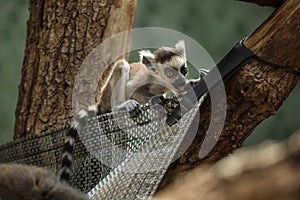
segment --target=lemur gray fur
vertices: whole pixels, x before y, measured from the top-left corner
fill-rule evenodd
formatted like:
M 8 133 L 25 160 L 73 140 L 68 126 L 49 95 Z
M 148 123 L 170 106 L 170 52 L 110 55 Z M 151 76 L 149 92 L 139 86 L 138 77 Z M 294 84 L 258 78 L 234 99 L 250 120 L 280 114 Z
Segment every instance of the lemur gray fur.
M 80 192 L 66 184 L 60 182 L 57 176 L 51 171 L 45 168 L 38 167 L 11 163 L 12 164 L 0 164 L 0 199 L 3 200 L 63 200 L 89 200 L 86 196 Z
M 176 94 L 183 91 L 188 84 L 198 80 L 188 81 L 185 76 L 188 72 L 185 47 L 184 41 L 179 41 L 175 46 L 175 48 L 167 47 L 163 47 L 159 48 L 152 53 L 146 49 L 139 52 L 140 56 L 140 62 L 132 63 L 130 64 L 123 59 L 116 62 L 113 66 L 108 76 L 103 78 L 103 80 L 107 80 L 102 87 L 100 101 L 95 105 L 89 106 L 87 110 L 81 110 L 75 118 L 73 127 L 69 130 L 68 137 L 65 143 L 62 164 L 63 170 L 61 174 L 61 180 L 69 181 L 71 161 L 72 159 L 71 153 L 73 148 L 74 138 L 77 134 L 76 130 L 80 125 L 80 120 L 89 116 L 88 112 L 93 112 L 98 114 L 102 114 L 110 112 L 114 109 L 125 109 L 131 114 L 136 115 L 140 110 L 139 104 L 144 104 L 150 101 L 153 96 L 162 95 L 170 91 L 174 92 Z M 119 101 L 119 104 L 113 108 L 111 104 L 112 100 L 113 92 L 117 92 Z M 133 90 L 135 90 L 131 96 L 129 96 Z M 142 86 L 136 89 L 137 85 Z

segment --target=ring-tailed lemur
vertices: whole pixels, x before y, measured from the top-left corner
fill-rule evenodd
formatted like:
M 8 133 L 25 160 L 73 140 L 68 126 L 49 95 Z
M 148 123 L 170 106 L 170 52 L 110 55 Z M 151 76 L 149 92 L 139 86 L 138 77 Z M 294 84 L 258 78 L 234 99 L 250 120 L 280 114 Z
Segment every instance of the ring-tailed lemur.
M 48 169 L 31 165 L 17 164 L 9 163 L 1 163 L 0 166 L 0 199 L 3 200 L 42 200 L 89 200 L 86 196 L 80 192 L 66 184 L 60 182 L 58 178 L 53 172 Z
M 183 91 L 189 82 L 185 77 L 188 71 L 184 41 L 179 41 L 175 46 L 175 48 L 167 47 L 162 47 L 156 50 L 152 53 L 146 49 L 139 52 L 140 56 L 140 62 L 132 63 L 130 64 L 123 59 L 116 62 L 112 68 L 108 77 L 104 77 L 103 80 L 107 80 L 102 87 L 100 101 L 95 105 L 89 106 L 87 110 L 81 110 L 75 118 L 73 127 L 69 129 L 67 141 L 65 142 L 62 163 L 63 170 L 61 174 L 61 179 L 67 181 L 69 180 L 71 162 L 72 158 L 71 154 L 73 149 L 74 138 L 77 134 L 76 130 L 80 125 L 79 121 L 89 116 L 88 112 L 93 112 L 99 114 L 107 113 L 112 111 L 112 109 L 125 109 L 132 114 L 135 115 L 139 113 L 140 109 L 139 105 L 147 103 L 152 97 L 172 91 L 176 94 Z M 117 93 L 120 100 L 130 99 L 113 108 L 111 106 L 113 91 Z M 131 97 L 126 96 L 132 92 L 133 89 L 134 91 Z M 135 91 L 136 85 L 142 85 L 138 88 Z

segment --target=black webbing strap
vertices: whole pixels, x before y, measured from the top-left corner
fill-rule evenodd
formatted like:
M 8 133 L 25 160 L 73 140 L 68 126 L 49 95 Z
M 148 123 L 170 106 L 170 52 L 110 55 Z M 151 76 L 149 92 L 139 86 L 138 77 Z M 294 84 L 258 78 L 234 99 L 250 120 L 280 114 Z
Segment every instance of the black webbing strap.
M 283 66 L 273 63 L 255 55 L 253 59 L 261 63 L 272 67 L 276 69 L 285 71 L 287 73 L 293 74 L 299 76 L 300 76 L 300 72 L 297 71 L 288 67 Z
M 272 67 L 283 70 L 288 73 L 291 73 L 300 76 L 300 73 L 292 69 L 275 64 L 265 60 L 259 57 L 250 50 L 243 45 L 243 40 L 234 46 L 222 60 L 215 67 L 211 69 L 207 75 L 202 78 L 199 82 L 194 85 L 192 89 L 191 89 L 186 92 L 194 92 L 196 95 L 198 100 L 206 93 L 215 86 L 222 81 L 226 80 L 228 78 L 232 75 L 242 67 L 253 60 L 257 60 L 257 61 Z M 187 98 L 183 98 L 180 102 L 180 106 L 177 106 L 170 115 L 168 115 L 166 122 L 168 125 L 172 125 L 176 123 L 181 117 L 184 114 L 196 103 Z

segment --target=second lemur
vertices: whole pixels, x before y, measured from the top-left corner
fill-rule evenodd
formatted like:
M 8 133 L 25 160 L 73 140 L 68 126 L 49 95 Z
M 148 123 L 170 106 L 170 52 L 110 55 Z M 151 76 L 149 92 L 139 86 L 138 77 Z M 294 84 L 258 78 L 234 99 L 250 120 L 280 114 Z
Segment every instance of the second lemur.
M 80 120 L 87 117 L 89 112 L 93 112 L 98 114 L 102 114 L 110 112 L 114 110 L 126 109 L 129 113 L 139 113 L 139 105 L 147 103 L 153 96 L 162 95 L 170 91 L 174 92 L 176 94 L 183 91 L 189 82 L 185 77 L 188 72 L 185 47 L 184 41 L 179 41 L 175 46 L 175 48 L 169 47 L 162 47 L 157 49 L 153 53 L 147 50 L 143 50 L 139 52 L 140 56 L 140 61 L 135 63 L 130 64 L 123 59 L 116 62 L 113 66 L 108 76 L 101 79 L 106 80 L 102 87 L 100 94 L 100 100 L 96 105 L 90 106 L 86 110 L 82 110 L 75 116 L 73 127 L 69 130 L 68 137 L 65 143 L 62 164 L 63 170 L 61 174 L 61 180 L 69 181 L 71 161 L 72 159 L 71 153 L 73 148 L 74 138 L 77 134 L 76 129 L 80 128 Z M 112 106 L 112 102 L 115 102 L 114 106 Z

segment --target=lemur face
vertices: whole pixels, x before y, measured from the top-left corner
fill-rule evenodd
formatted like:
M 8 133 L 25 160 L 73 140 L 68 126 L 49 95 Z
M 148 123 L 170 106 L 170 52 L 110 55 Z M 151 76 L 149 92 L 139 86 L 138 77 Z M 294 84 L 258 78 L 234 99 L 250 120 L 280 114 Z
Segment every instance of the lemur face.
M 179 41 L 175 46 L 175 48 L 166 47 L 162 47 L 158 49 L 152 53 L 149 51 L 144 51 L 140 52 L 141 57 L 141 61 L 149 70 L 151 75 L 156 78 L 156 82 L 157 80 L 159 85 L 160 84 L 170 89 L 176 93 L 183 91 L 187 83 L 186 77 L 185 77 L 188 71 L 186 63 L 185 49 L 183 41 Z

